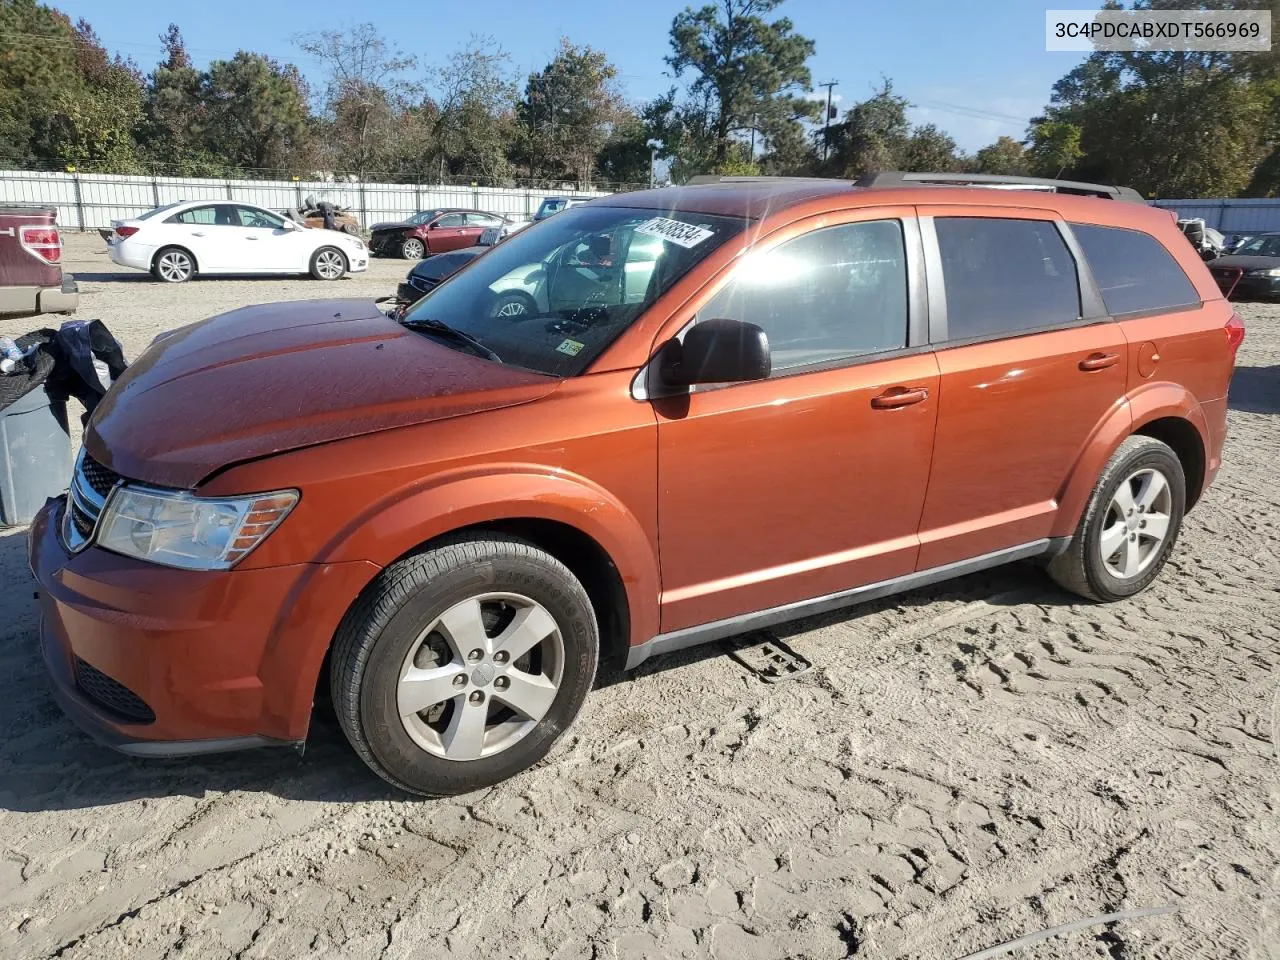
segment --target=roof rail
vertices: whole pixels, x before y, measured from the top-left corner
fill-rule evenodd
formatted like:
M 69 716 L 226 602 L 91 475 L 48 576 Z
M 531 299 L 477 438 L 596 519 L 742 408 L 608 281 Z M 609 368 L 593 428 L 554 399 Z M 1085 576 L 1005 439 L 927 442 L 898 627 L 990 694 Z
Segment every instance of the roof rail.
M 1090 196 L 1133 202 L 1146 203 L 1145 199 L 1133 188 L 1044 178 L 1004 175 L 954 173 L 878 172 L 865 175 L 854 182 L 856 187 L 873 188 L 899 187 L 917 185 L 940 185 L 1004 187 Z
M 684 185 L 698 185 L 722 183 L 780 182 L 803 182 L 827 180 L 831 178 L 752 175 L 726 175 L 705 174 L 692 176 Z

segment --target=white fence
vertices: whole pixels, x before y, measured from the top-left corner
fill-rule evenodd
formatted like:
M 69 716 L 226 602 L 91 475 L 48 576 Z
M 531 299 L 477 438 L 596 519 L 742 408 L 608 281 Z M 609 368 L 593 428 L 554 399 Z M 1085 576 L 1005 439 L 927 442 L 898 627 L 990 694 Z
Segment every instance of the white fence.
M 606 193 L 594 191 L 315 181 L 267 181 L 158 177 L 0 170 L 0 203 L 46 204 L 58 207 L 58 223 L 65 228 L 87 230 L 110 226 L 113 220 L 131 218 L 159 205 L 189 200 L 238 200 L 277 210 L 298 207 L 308 195 L 351 209 L 365 228 L 378 221 L 397 221 L 419 210 L 437 207 L 462 207 L 519 217 L 531 217 L 544 197 L 568 194 L 602 196 Z

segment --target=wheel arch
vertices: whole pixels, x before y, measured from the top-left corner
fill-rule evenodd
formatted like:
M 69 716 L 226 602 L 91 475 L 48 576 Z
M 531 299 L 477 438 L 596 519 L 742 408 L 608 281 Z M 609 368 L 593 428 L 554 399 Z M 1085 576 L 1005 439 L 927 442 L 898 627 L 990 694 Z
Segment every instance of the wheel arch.
M 1056 517 L 1051 533 L 1052 537 L 1068 537 L 1073 535 L 1098 477 L 1106 463 L 1125 439 L 1132 435 L 1144 435 L 1163 441 L 1172 448 L 1182 464 L 1187 478 L 1187 510 L 1191 507 L 1203 492 L 1209 433 L 1205 416 L 1198 400 L 1183 386 L 1169 382 L 1145 384 L 1112 407 L 1096 427 L 1059 492 Z

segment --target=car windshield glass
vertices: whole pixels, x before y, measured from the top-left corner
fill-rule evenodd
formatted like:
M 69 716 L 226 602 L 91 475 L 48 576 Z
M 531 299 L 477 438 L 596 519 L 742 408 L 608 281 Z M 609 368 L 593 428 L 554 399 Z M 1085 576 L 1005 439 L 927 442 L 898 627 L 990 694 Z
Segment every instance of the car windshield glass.
M 409 218 L 406 222 L 413 224 L 421 224 L 428 221 L 437 215 L 438 211 L 423 211 L 415 214 Z
M 1243 255 L 1268 256 L 1280 256 L 1280 236 L 1264 236 L 1254 238 L 1241 246 L 1235 253 Z
M 176 202 L 157 207 L 140 215 L 135 219 L 140 220 L 146 220 L 157 216 L 179 205 L 180 204 Z
M 693 213 L 585 206 L 573 208 L 508 238 L 424 297 L 404 317 L 407 324 L 430 319 L 471 335 L 510 364 L 556 376 L 571 376 L 580 373 L 653 302 L 703 258 L 746 227 L 744 219 Z

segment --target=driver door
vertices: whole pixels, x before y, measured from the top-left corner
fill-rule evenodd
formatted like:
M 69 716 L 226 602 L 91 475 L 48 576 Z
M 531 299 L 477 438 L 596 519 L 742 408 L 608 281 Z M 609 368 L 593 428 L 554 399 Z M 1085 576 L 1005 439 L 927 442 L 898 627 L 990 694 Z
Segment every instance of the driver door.
M 433 254 L 444 252 L 472 245 L 466 226 L 466 215 L 462 213 L 447 213 L 440 216 L 429 225 L 426 240 L 429 252 Z
M 287 226 L 283 218 L 261 208 L 239 204 L 235 206 L 236 232 L 240 239 L 240 255 L 244 261 L 244 268 L 256 272 L 302 272 L 308 269 L 308 262 L 311 246 L 303 230 L 295 230 Z

